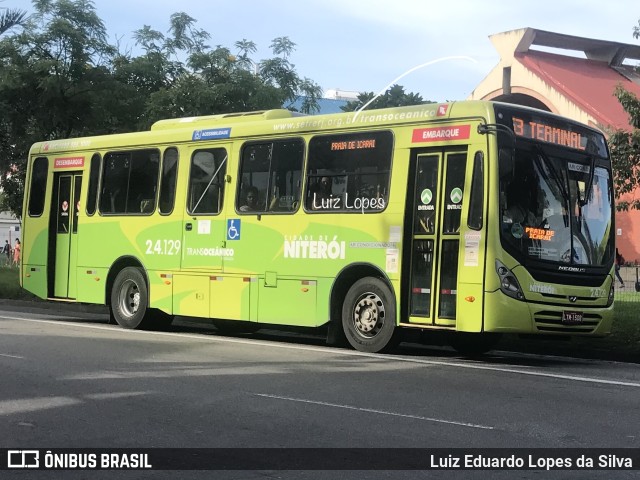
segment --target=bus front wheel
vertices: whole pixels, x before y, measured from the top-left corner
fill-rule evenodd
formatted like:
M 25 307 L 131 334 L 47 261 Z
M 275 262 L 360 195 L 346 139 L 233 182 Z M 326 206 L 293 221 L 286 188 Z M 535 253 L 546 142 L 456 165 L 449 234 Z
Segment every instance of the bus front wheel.
M 396 310 L 394 296 L 386 283 L 375 277 L 365 277 L 355 282 L 348 291 L 343 304 L 342 313 L 343 330 L 350 345 L 358 351 L 375 353 L 389 350 L 395 347 L 399 341 L 399 332 L 396 328 Z
M 143 273 L 139 268 L 133 267 L 127 267 L 120 271 L 117 275 L 112 288 L 110 307 L 111 311 L 111 315 L 118 324 L 124 328 L 131 329 L 140 329 L 146 326 L 148 309 L 148 294 L 146 282 Z

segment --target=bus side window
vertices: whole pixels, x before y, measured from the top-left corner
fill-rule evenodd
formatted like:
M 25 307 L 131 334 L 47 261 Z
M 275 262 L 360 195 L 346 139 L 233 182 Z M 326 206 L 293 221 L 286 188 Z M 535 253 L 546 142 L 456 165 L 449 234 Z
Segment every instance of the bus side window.
M 128 183 L 128 174 L 130 162 L 130 154 L 119 152 L 110 152 L 105 155 L 105 160 L 103 164 L 102 186 L 100 198 L 100 209 L 101 213 L 111 214 L 124 213 L 125 208 L 126 191 Z
M 101 194 L 99 203 L 101 213 L 112 214 L 125 214 L 132 215 L 144 213 L 149 214 L 154 210 L 158 179 L 159 157 L 159 151 L 154 149 L 128 151 L 126 152 L 109 152 L 104 156 Z
M 224 177 L 226 172 L 227 156 L 227 151 L 223 148 L 213 148 L 205 150 L 197 150 L 192 156 L 187 205 L 187 211 L 191 214 L 213 215 L 217 214 L 221 211 L 224 192 Z
M 170 214 L 173 210 L 174 206 L 177 176 L 177 172 L 179 156 L 177 148 L 167 148 L 164 153 L 162 167 L 162 175 L 160 188 L 159 207 L 160 214 Z
M 99 153 L 95 153 L 91 159 L 89 178 L 89 182 L 87 194 L 86 214 L 90 216 L 94 214 L 97 208 L 97 204 L 99 181 L 101 157 Z
M 287 139 L 264 143 L 248 143 L 243 146 L 240 164 L 238 189 L 236 199 L 236 212 L 241 213 L 290 213 L 296 210 L 299 203 L 304 149 L 303 141 L 299 139 Z
M 470 199 L 467 224 L 470 229 L 477 230 L 482 229 L 483 225 L 484 183 L 483 181 L 484 163 L 484 156 L 482 151 L 477 151 L 474 157 L 474 161 L 471 186 Z
M 39 216 L 43 213 L 45 201 L 45 197 L 48 171 L 48 159 L 45 157 L 37 157 L 33 163 L 31 174 L 31 182 L 29 190 L 29 195 L 28 214 L 32 217 Z
M 317 135 L 310 140 L 306 175 L 305 210 L 309 212 L 328 213 L 344 212 L 349 213 L 375 213 L 383 211 L 387 207 L 393 144 L 393 134 L 389 131 L 366 132 L 343 134 Z
M 133 151 L 130 174 L 129 189 L 127 200 L 127 213 L 152 213 L 155 207 L 155 201 L 157 190 L 159 166 L 160 154 L 155 150 Z

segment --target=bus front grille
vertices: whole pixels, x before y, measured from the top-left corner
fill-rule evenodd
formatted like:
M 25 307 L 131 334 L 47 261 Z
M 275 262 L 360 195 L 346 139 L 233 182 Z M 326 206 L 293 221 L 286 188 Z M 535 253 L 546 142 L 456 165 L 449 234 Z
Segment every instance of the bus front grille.
M 578 334 L 583 333 L 585 334 L 593 332 L 598 326 L 602 319 L 600 315 L 592 313 L 583 313 L 583 321 L 579 324 L 564 324 L 562 321 L 562 312 L 554 311 L 541 311 L 534 314 L 534 320 L 537 330 L 541 332 L 554 333 L 565 333 Z

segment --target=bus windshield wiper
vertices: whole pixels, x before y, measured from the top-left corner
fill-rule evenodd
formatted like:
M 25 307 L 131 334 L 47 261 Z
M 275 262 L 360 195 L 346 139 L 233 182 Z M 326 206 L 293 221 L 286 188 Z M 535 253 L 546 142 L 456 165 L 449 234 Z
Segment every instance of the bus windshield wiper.
M 595 173 L 595 156 L 589 156 L 590 170 L 587 183 L 585 188 L 584 199 L 579 201 L 581 207 L 585 206 L 588 202 L 591 191 L 593 184 Z
M 540 163 L 541 159 L 547 167 L 551 174 L 552 179 L 560 191 L 565 203 L 565 207 L 569 210 L 568 205 L 569 200 L 570 200 L 566 185 L 562 181 L 562 179 L 552 162 L 541 147 L 537 146 L 536 145 L 535 150 L 539 154 L 533 158 L 541 172 L 542 170 Z

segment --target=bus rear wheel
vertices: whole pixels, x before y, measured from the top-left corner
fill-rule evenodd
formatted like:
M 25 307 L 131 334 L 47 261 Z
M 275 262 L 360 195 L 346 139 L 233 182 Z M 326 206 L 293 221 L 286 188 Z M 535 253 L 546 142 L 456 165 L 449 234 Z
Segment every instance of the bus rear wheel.
M 382 280 L 372 277 L 365 277 L 355 282 L 346 294 L 342 310 L 342 322 L 345 335 L 351 346 L 359 351 L 375 353 L 390 350 L 399 344 L 399 331 L 396 327 L 396 313 L 395 300 L 390 289 Z
M 148 308 L 148 292 L 146 282 L 143 273 L 139 268 L 133 267 L 126 267 L 118 273 L 114 282 L 112 289 L 110 307 L 111 315 L 116 322 L 124 328 L 131 329 L 141 329 L 145 327 L 149 321 Z

